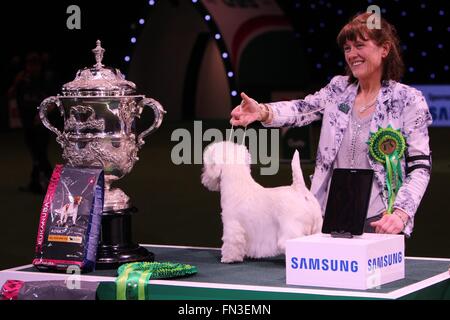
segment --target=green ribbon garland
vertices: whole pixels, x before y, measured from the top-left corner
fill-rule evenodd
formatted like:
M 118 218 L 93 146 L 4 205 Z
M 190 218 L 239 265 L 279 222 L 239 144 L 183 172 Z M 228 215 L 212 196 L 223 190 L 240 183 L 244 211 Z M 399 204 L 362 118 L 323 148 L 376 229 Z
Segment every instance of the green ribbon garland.
M 130 273 L 133 271 L 131 267 L 127 267 L 124 271 L 116 280 L 116 299 L 119 300 L 126 300 L 126 293 L 127 281 Z
M 116 280 L 116 300 L 144 300 L 149 296 L 147 284 L 151 278 L 156 279 L 178 277 L 197 273 L 197 267 L 185 264 L 165 262 L 138 262 L 121 265 L 118 270 L 118 276 Z
M 388 193 L 388 206 L 387 213 L 392 213 L 394 202 L 397 194 L 403 182 L 401 166 L 400 160 L 405 151 L 406 145 L 404 137 L 399 130 L 395 130 L 390 125 L 386 128 L 381 128 L 379 127 L 377 132 L 371 134 L 368 142 L 369 148 L 369 152 L 373 159 L 383 164 L 384 164 L 386 172 L 386 185 Z

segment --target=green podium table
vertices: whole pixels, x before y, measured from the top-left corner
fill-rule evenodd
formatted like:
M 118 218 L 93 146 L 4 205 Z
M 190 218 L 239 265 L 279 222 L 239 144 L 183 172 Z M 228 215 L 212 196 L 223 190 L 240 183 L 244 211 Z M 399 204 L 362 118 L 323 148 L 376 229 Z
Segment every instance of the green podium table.
M 230 264 L 220 264 L 220 249 L 212 248 L 148 245 L 143 246 L 155 254 L 155 261 L 164 262 L 164 261 L 190 264 L 198 267 L 198 273 L 192 276 L 165 280 L 149 280 L 151 299 L 189 300 L 204 299 L 208 300 L 221 299 L 280 300 L 321 299 L 450 299 L 450 276 L 449 271 L 450 259 L 406 257 L 405 262 L 406 273 L 405 278 L 368 290 L 356 290 L 309 287 L 286 285 L 285 276 L 285 261 L 284 256 L 266 259 L 246 260 L 242 263 Z M 116 270 L 99 270 L 86 274 L 77 275 L 61 273 L 40 272 L 31 265 L 27 265 L 11 269 L 0 271 L 0 286 L 7 280 L 19 280 L 28 281 L 78 279 L 82 281 L 95 281 L 100 283 L 97 293 L 99 299 L 115 299 L 115 284 Z

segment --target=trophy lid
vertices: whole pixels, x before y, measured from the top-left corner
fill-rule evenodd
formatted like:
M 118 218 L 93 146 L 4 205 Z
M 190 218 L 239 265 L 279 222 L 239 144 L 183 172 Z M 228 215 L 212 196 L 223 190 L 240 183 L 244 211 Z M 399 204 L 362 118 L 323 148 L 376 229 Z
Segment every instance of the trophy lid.
M 101 40 L 96 40 L 96 47 L 92 51 L 95 56 L 96 64 L 91 67 L 87 67 L 78 71 L 74 80 L 63 85 L 62 90 L 63 96 L 77 96 L 81 95 L 86 96 L 114 96 L 129 95 L 135 93 L 136 86 L 133 82 L 125 80 L 124 76 L 119 69 L 115 69 L 110 67 L 105 67 L 102 63 L 103 56 L 105 49 L 101 47 Z

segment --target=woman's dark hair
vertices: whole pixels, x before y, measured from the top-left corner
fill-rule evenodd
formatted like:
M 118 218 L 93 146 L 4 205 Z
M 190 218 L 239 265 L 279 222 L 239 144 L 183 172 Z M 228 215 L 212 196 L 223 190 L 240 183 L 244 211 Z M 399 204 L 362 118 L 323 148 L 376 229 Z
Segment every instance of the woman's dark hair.
M 353 18 L 342 28 L 337 37 L 337 42 L 340 48 L 343 48 L 345 44 L 348 40 L 355 41 L 360 38 L 366 41 L 371 40 L 380 46 L 387 42 L 390 44 L 390 50 L 388 55 L 383 60 L 383 64 L 382 81 L 389 80 L 394 80 L 399 81 L 403 75 L 404 69 L 404 65 L 400 51 L 399 39 L 395 27 L 382 18 L 381 19 L 381 28 L 377 29 L 378 28 L 368 29 L 367 19 L 373 15 L 373 13 L 363 13 L 357 15 Z M 352 83 L 356 80 L 347 64 L 346 69 L 346 73 L 349 77 L 349 82 Z

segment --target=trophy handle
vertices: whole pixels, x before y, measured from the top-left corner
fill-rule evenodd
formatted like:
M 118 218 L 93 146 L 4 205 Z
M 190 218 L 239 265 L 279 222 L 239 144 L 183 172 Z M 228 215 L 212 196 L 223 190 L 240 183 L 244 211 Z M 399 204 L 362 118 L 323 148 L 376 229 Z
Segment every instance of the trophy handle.
M 141 108 L 145 106 L 149 106 L 153 110 L 155 117 L 153 124 L 146 130 L 144 131 L 140 134 L 139 135 L 137 139 L 137 144 L 138 148 L 141 148 L 145 143 L 144 138 L 148 135 L 154 131 L 159 128 L 162 122 L 164 114 L 167 113 L 159 102 L 151 98 L 144 98 L 139 104 L 140 108 Z
M 46 127 L 50 130 L 55 133 L 57 137 L 57 140 L 62 146 L 63 142 L 62 143 L 64 135 L 57 129 L 53 126 L 51 124 L 47 116 L 47 109 L 49 105 L 54 104 L 57 106 L 60 111 L 61 116 L 64 116 L 64 112 L 61 106 L 60 98 L 53 96 L 47 98 L 40 104 L 39 108 L 39 112 L 40 118 L 45 127 Z

